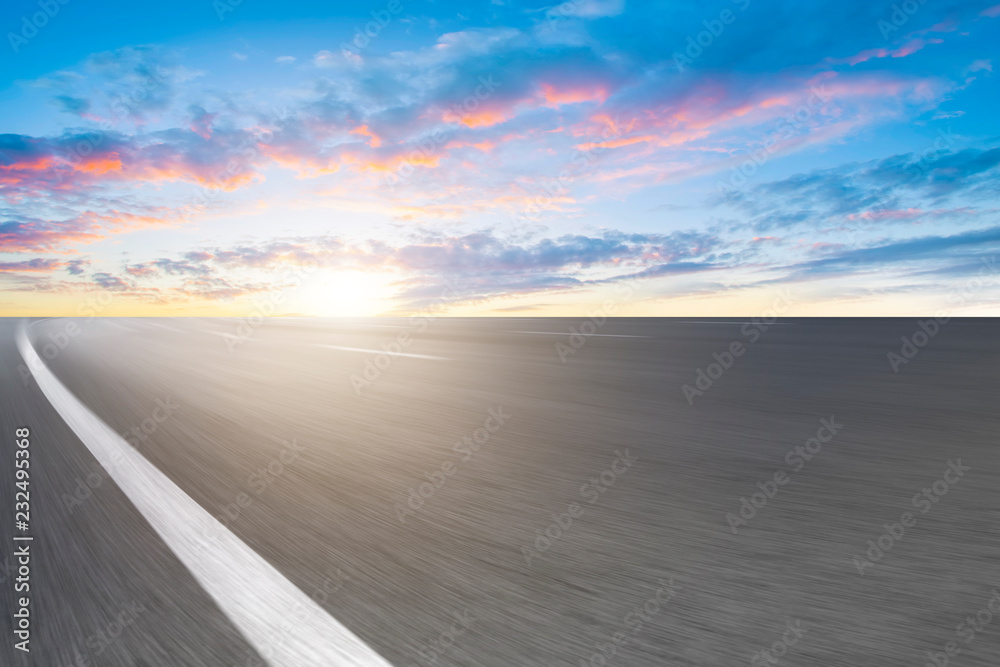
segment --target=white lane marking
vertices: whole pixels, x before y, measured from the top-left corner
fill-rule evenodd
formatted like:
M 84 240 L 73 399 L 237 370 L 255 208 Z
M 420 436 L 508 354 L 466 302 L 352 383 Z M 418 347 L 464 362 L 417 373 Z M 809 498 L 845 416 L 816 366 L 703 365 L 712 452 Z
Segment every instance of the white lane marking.
M 110 318 L 103 318 L 102 322 L 119 328 L 129 333 L 133 333 L 138 330 L 132 326 L 127 325 L 116 319 Z
M 338 350 L 360 352 L 376 354 L 386 354 L 392 357 L 398 356 L 425 359 L 434 360 L 441 360 L 450 361 L 451 359 L 442 357 L 409 353 L 398 352 L 394 352 L 378 349 L 370 349 L 342 346 L 326 344 L 316 344 L 315 347 L 320 347 Z
M 240 343 L 253 340 L 257 342 L 261 342 L 260 339 L 256 338 L 252 335 L 242 336 L 227 332 L 221 332 L 204 329 L 200 332 L 222 337 L 227 339 L 227 341 L 234 341 Z
M 388 663 L 330 615 L 190 497 L 76 398 L 54 375 L 40 358 L 30 342 L 22 322 L 17 335 L 17 346 L 45 396 L 64 420 L 99 461 L 115 461 L 106 470 L 130 500 L 259 654 L 273 667 L 301 667 L 305 665 L 329 665 L 355 667 L 391 667 Z
M 571 332 L 552 332 L 530 331 L 510 331 L 507 333 L 546 335 L 552 335 L 567 336 L 571 335 Z M 595 334 L 580 334 L 586 337 L 613 337 L 636 338 L 642 338 L 646 339 L 651 338 L 650 336 L 630 335 L 600 334 L 593 333 Z
M 185 334 L 189 332 L 157 322 L 153 322 L 154 325 L 160 328 L 170 331 Z

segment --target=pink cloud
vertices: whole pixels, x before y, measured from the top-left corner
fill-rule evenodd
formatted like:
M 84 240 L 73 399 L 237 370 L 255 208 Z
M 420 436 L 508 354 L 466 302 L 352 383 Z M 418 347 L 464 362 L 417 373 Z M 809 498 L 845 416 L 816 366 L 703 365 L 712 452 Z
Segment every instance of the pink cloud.
M 207 188 L 231 191 L 250 183 L 257 175 L 257 156 L 244 157 L 246 143 L 239 143 L 246 135 L 238 133 L 206 143 L 199 138 L 196 145 L 191 139 L 196 135 L 185 130 L 175 130 L 151 136 L 131 137 L 104 135 L 102 141 L 95 145 L 89 139 L 67 136 L 56 139 L 39 138 L 14 135 L 13 146 L 4 150 L 3 161 L 0 165 L 0 183 L 9 187 L 4 196 L 9 199 L 25 195 L 36 196 L 47 190 L 69 191 L 110 182 L 149 181 L 184 181 L 197 184 Z
M 558 88 L 553 84 L 543 83 L 539 85 L 542 101 L 540 105 L 554 109 L 564 105 L 592 102 L 603 104 L 609 96 L 608 88 L 602 84 L 597 84 L 566 86 Z
M 368 142 L 371 147 L 376 148 L 380 147 L 382 144 L 381 138 L 371 131 L 367 125 L 361 125 L 351 130 L 351 134 L 353 134 L 368 137 L 369 141 Z
M 506 122 L 515 116 L 513 105 L 504 108 L 497 105 L 493 108 L 480 110 L 459 114 L 452 110 L 445 111 L 441 117 L 443 121 L 450 123 L 459 123 L 469 128 L 475 128 L 488 127 Z
M 853 66 L 873 59 L 884 58 L 904 58 L 919 51 L 929 44 L 942 44 L 943 40 L 936 38 L 915 38 L 895 49 L 882 47 L 864 50 L 853 56 L 840 59 L 830 58 L 826 61 L 836 64 L 843 63 Z

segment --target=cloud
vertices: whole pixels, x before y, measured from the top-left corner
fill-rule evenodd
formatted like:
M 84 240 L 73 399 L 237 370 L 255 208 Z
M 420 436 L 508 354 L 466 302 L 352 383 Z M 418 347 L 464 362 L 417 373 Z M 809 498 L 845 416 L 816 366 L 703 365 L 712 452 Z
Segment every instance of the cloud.
M 193 300 L 220 301 L 281 287 L 280 272 L 291 267 L 375 271 L 398 275 L 400 308 L 414 308 L 439 298 L 440 285 L 453 280 L 463 284 L 463 294 L 452 301 L 456 304 L 490 300 L 503 296 L 573 290 L 613 280 L 618 276 L 652 277 L 717 268 L 715 253 L 721 246 L 721 240 L 700 232 L 677 232 L 665 235 L 628 233 L 610 230 L 594 236 L 575 234 L 526 242 L 483 231 L 451 237 L 429 230 L 397 245 L 375 240 L 349 242 L 328 236 L 273 239 L 254 244 L 192 249 L 174 258 L 164 257 L 127 264 L 119 274 L 104 271 L 91 274 L 91 285 L 141 299 L 155 298 L 162 303 Z M 52 260 L 11 263 L 7 270 L 44 272 L 63 267 L 82 268 L 84 260 L 78 265 Z
M 427 40 L 405 30 L 390 42 L 376 41 L 353 61 L 337 50 L 275 57 L 277 82 L 219 83 L 242 66 L 229 60 L 230 48 L 205 61 L 212 78 L 181 64 L 196 62 L 197 52 L 142 46 L 107 52 L 31 84 L 60 111 L 50 132 L 0 134 L 0 240 L 6 253 L 52 254 L 58 259 L 6 257 L 11 281 L 46 277 L 46 267 L 77 285 L 96 285 L 140 298 L 213 300 L 254 292 L 280 267 L 313 263 L 324 267 L 384 271 L 398 277 L 403 300 L 420 301 L 449 276 L 461 277 L 473 298 L 584 289 L 626 276 L 650 279 L 749 266 L 755 271 L 795 264 L 791 252 L 819 262 L 852 250 L 831 237 L 851 223 L 873 222 L 864 245 L 886 244 L 886 236 L 937 234 L 940 227 L 977 225 L 995 209 L 1000 148 L 957 138 L 873 161 L 867 156 L 928 120 L 963 114 L 939 108 L 945 101 L 968 110 L 958 125 L 967 128 L 993 63 L 970 56 L 969 44 L 989 46 L 981 7 L 963 0 L 928 3 L 888 40 L 876 28 L 890 9 L 868 3 L 773 3 L 766 15 L 725 2 L 736 18 L 682 69 L 674 58 L 714 20 L 713 8 L 654 0 L 640 11 L 621 0 L 573 0 L 532 10 L 488 9 L 511 25 L 438 30 Z M 126 266 L 70 260 L 82 247 L 124 232 L 179 224 L 186 213 L 213 210 L 194 197 L 231 191 L 234 208 L 287 191 L 295 209 L 332 210 L 345 225 L 395 225 L 395 236 L 367 240 L 313 236 L 262 239 L 256 242 L 212 241 L 170 257 L 129 253 Z M 694 201 L 699 191 L 770 146 L 765 169 L 713 203 L 728 207 L 685 212 L 703 231 L 631 234 L 615 230 L 564 233 L 573 223 L 650 229 L 628 213 L 653 201 Z M 531 237 L 498 230 L 509 213 L 536 231 Z M 765 229 L 817 231 L 817 235 L 774 232 L 781 242 L 761 242 Z M 272 103 L 283 107 L 276 115 L 263 113 Z M 828 267 L 852 271 L 847 260 Z
M 506 241 L 489 232 L 478 232 L 456 237 L 432 236 L 428 242 L 400 246 L 394 249 L 388 258 L 388 262 L 414 272 L 429 272 L 442 275 L 469 274 L 533 273 L 627 263 L 666 262 L 706 254 L 719 242 L 709 235 L 693 233 L 677 233 L 666 235 L 607 232 L 600 236 L 568 235 L 527 244 Z
M 428 191 L 471 172 L 489 171 L 488 197 L 532 195 L 519 184 L 558 173 L 577 154 L 603 151 L 601 161 L 581 182 L 632 181 L 637 187 L 714 168 L 719 156 L 759 134 L 759 128 L 793 112 L 821 88 L 833 101 L 830 110 L 820 105 L 797 130 L 807 141 L 829 141 L 868 123 L 940 97 L 949 87 L 942 81 L 883 73 L 808 72 L 682 76 L 661 66 L 642 71 L 623 33 L 614 35 L 615 58 L 596 42 L 541 45 L 536 33 L 511 26 L 446 32 L 428 47 L 368 56 L 355 66 L 329 50 L 316 53 L 315 60 L 323 68 L 318 79 L 302 82 L 282 117 L 262 129 L 257 104 L 238 104 L 219 94 L 219 102 L 196 101 L 178 105 L 182 89 L 200 74 L 176 64 L 176 53 L 146 46 L 95 55 L 82 68 L 88 78 L 99 77 L 110 89 L 152 84 L 125 114 L 141 123 L 157 113 L 166 121 L 184 115 L 179 127 L 160 127 L 142 132 L 69 130 L 53 138 L 10 135 L 0 138 L 0 184 L 17 197 L 62 196 L 126 182 L 181 182 L 229 192 L 264 181 L 264 172 L 277 166 L 307 180 L 338 174 L 350 187 L 369 186 L 377 179 L 387 182 L 401 170 L 422 172 L 400 186 Z M 550 10 L 566 17 L 607 17 L 611 25 L 630 25 L 623 1 L 572 0 Z M 504 150 L 512 137 L 524 138 L 526 150 Z M 474 154 L 457 150 L 463 146 L 490 146 Z M 430 202 L 455 210 L 456 201 Z M 97 143 L 82 156 L 76 147 Z M 678 164 L 668 175 L 659 164 Z M 83 87 L 71 77 L 64 88 Z
M 98 135 L 82 132 L 51 138 L 8 134 L 0 135 L 0 185 L 5 186 L 1 196 L 8 199 L 77 190 L 113 183 L 133 181 L 184 181 L 208 188 L 229 191 L 250 183 L 258 173 L 257 168 L 265 159 L 257 151 L 257 138 L 253 133 L 241 130 L 212 130 L 210 124 L 213 116 L 196 107 L 197 114 L 191 122 L 193 129 L 174 129 L 148 133 L 141 136 L 128 136 L 111 132 Z
M 219 115 L 216 113 L 209 113 L 204 108 L 199 105 L 190 105 L 189 110 L 191 117 L 189 128 L 204 140 L 210 139 L 212 132 L 212 124 Z
M 991 227 L 944 236 L 926 236 L 890 242 L 874 246 L 858 248 L 836 252 L 829 256 L 792 265 L 787 268 L 793 271 L 793 276 L 847 274 L 856 275 L 859 270 L 870 272 L 899 266 L 920 267 L 925 270 L 929 261 L 938 264 L 934 271 L 949 271 L 944 267 L 953 266 L 957 262 L 963 266 L 978 263 L 988 254 L 992 257 L 1000 248 L 1000 227 Z
M 569 0 L 549 10 L 547 14 L 550 18 L 563 17 L 574 17 L 590 19 L 619 16 L 625 9 L 625 0 Z
M 120 277 L 114 276 L 108 273 L 100 272 L 92 275 L 93 282 L 99 287 L 105 290 L 118 292 L 129 291 L 133 288 L 130 283 Z
M 40 81 L 39 85 L 65 90 L 64 96 L 74 95 L 78 91 L 96 91 L 98 97 L 90 100 L 94 115 L 115 122 L 126 119 L 141 124 L 168 113 L 184 86 L 201 74 L 177 64 L 178 54 L 158 46 L 131 46 L 90 56 L 78 70 L 73 70 Z
M 53 99 L 61 110 L 74 115 L 82 117 L 90 111 L 92 105 L 89 99 L 73 97 L 66 95 L 59 95 L 53 98 Z
M 195 261 L 181 261 L 162 258 L 143 263 L 127 266 L 125 272 L 134 277 L 146 277 L 160 274 L 173 275 L 197 275 L 202 276 L 210 274 L 212 270 L 203 262 L 198 262 L 200 253 L 189 253 Z
M 192 298 L 210 301 L 230 301 L 238 298 L 274 290 L 275 286 L 270 283 L 233 282 L 219 277 L 204 277 L 185 281 L 182 286 L 174 289 L 172 293 L 188 299 Z
M 18 215 L 12 216 L 8 214 L 7 219 L 0 219 L 0 247 L 6 253 L 37 252 L 60 252 L 82 243 L 90 243 L 104 238 L 104 234 L 82 220 L 76 219 L 55 222 L 29 218 Z
M 35 259 L 12 262 L 0 262 L 0 272 L 17 272 L 48 273 L 67 266 L 67 263 L 52 259 L 34 258 Z
M 997 172 L 1000 165 L 1000 147 L 986 148 L 969 148 L 957 151 L 935 149 L 926 152 L 901 154 L 863 163 L 850 163 L 833 168 L 802 173 L 780 180 L 759 185 L 745 191 L 731 190 L 720 196 L 714 201 L 732 206 L 754 217 L 752 224 L 758 229 L 781 227 L 812 221 L 821 223 L 832 217 L 844 217 L 862 214 L 872 211 L 915 210 L 921 202 L 940 202 L 959 194 L 982 191 L 996 193 Z
M 87 203 L 105 206 L 102 210 L 82 210 L 71 217 L 58 220 L 48 220 L 24 215 L 11 210 L 0 209 L 0 249 L 5 253 L 33 253 L 48 252 L 66 254 L 76 254 L 80 245 L 94 243 L 118 234 L 154 227 L 169 227 L 178 223 L 182 218 L 183 210 L 144 205 L 112 198 Z M 118 210 L 118 205 L 132 207 L 132 211 Z M 65 207 L 58 207 L 61 212 Z
M 349 242 L 327 236 L 277 239 L 257 244 L 207 248 L 185 252 L 182 259 L 163 258 L 127 265 L 121 282 L 111 281 L 106 273 L 94 281 L 121 290 L 134 287 L 131 279 L 144 280 L 144 285 L 160 287 L 159 298 L 228 299 L 262 290 L 267 281 L 234 281 L 233 276 L 247 272 L 272 273 L 291 266 L 390 272 L 400 276 L 400 299 L 405 307 L 417 307 L 434 299 L 443 281 L 455 280 L 465 286 L 463 296 L 454 303 L 468 303 L 510 295 L 571 290 L 609 280 L 608 274 L 647 277 L 714 269 L 716 265 L 709 259 L 722 242 L 712 236 L 696 232 L 680 232 L 664 235 L 607 231 L 598 236 L 570 235 L 522 243 L 487 231 L 448 237 L 430 230 L 409 242 L 393 245 L 381 241 Z M 169 286 L 171 276 L 184 279 L 180 284 Z M 606 275 L 602 278 L 588 275 L 595 270 Z
M 81 259 L 78 259 L 67 262 L 66 270 L 72 275 L 76 276 L 85 275 L 85 267 L 91 263 L 90 260 Z
M 919 51 L 929 44 L 942 44 L 944 40 L 936 38 L 925 39 L 921 38 L 914 38 L 897 48 L 878 47 L 864 50 L 852 57 L 841 59 L 829 58 L 828 62 L 838 64 L 843 62 L 852 66 L 874 59 L 890 57 L 891 58 L 904 58 Z
M 334 66 L 339 63 L 337 56 L 333 52 L 324 49 L 317 52 L 313 57 L 313 64 L 317 67 L 321 68 Z

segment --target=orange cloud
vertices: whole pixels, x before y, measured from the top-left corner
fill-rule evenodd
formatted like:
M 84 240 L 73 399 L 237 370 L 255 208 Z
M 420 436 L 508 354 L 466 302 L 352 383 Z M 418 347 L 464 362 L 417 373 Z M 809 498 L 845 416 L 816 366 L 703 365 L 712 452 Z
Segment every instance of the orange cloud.
M 769 98 L 759 103 L 760 108 L 767 109 L 776 106 L 788 106 L 791 102 L 790 98 L 786 96 L 776 96 L 778 97 Z
M 483 110 L 460 115 L 451 110 L 447 110 L 442 116 L 443 121 L 451 123 L 460 123 L 470 128 L 488 127 L 502 123 L 512 118 L 514 114 L 510 111 L 498 110 Z
M 298 179 L 314 178 L 338 172 L 341 166 L 329 159 L 325 160 L 298 155 L 293 151 L 286 148 L 261 144 L 260 148 L 262 153 L 280 166 L 295 172 Z M 252 173 L 247 180 L 252 180 Z
M 586 143 L 580 144 L 575 147 L 582 151 L 589 151 L 598 148 L 615 148 L 627 146 L 639 143 L 644 143 L 656 141 L 657 137 L 650 135 L 639 136 L 616 139 L 602 142 Z
M 433 168 L 438 167 L 442 156 L 425 154 L 419 151 L 415 151 L 409 155 L 401 154 L 382 160 L 365 159 L 354 155 L 345 156 L 343 161 L 358 165 L 360 169 L 365 171 L 388 172 L 396 171 L 406 164 L 417 166 Z
M 118 154 L 113 152 L 104 157 L 99 156 L 88 162 L 84 162 L 76 167 L 77 171 L 99 175 L 104 174 L 110 171 L 120 171 L 122 168 L 122 163 Z
M 607 88 L 599 84 L 589 86 L 571 87 L 559 89 L 550 84 L 542 83 L 540 87 L 543 101 L 542 106 L 550 108 L 558 108 L 564 105 L 592 102 L 604 103 L 609 95 Z
M 444 147 L 445 150 L 449 150 L 463 148 L 471 147 L 487 153 L 491 152 L 497 145 L 494 141 L 486 140 L 476 143 L 454 140 L 447 143 Z
M 379 148 L 382 144 L 382 139 L 370 130 L 367 125 L 361 125 L 351 130 L 350 133 L 352 134 L 364 136 L 369 138 L 369 145 L 374 148 Z

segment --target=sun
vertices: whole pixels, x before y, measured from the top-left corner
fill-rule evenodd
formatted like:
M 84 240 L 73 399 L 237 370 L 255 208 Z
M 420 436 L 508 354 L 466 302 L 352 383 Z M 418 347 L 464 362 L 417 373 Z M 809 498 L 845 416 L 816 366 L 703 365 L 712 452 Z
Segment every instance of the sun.
M 285 309 L 290 312 L 302 312 L 321 317 L 361 317 L 376 316 L 391 309 L 395 290 L 392 286 L 393 276 L 379 272 L 348 271 L 323 271 L 308 280 L 289 301 Z

